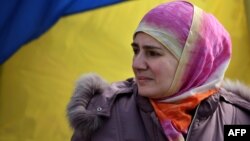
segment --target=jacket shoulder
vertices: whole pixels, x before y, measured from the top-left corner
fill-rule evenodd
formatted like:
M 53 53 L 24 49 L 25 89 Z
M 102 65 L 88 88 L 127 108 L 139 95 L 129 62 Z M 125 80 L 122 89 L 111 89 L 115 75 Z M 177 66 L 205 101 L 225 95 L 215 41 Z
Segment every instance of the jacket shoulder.
M 222 83 L 217 94 L 215 94 L 202 101 L 200 105 L 198 106 L 194 115 L 193 121 L 190 127 L 189 132 L 189 140 L 223 140 L 223 126 L 226 125 L 242 124 L 247 125 L 250 123 L 250 102 L 249 98 L 250 94 L 250 90 L 247 85 L 239 81 L 234 81 L 227 79 L 222 82 Z M 204 129 L 206 131 L 204 134 Z

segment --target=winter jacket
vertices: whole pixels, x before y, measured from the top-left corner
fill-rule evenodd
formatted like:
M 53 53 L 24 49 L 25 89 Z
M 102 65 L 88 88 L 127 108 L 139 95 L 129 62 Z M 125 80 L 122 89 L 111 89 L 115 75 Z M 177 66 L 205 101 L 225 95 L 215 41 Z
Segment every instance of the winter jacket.
M 68 105 L 68 116 L 70 124 L 74 128 L 74 133 L 71 140 L 74 141 L 167 141 L 154 111 L 148 99 L 137 94 L 137 87 L 132 78 L 125 81 L 113 83 L 109 85 L 106 82 L 96 75 L 88 75 L 78 81 L 78 83 L 74 93 Z M 202 101 L 193 112 L 193 118 L 186 137 L 187 141 L 224 141 L 224 125 L 237 124 L 250 124 L 250 88 L 238 82 L 233 82 L 228 80 L 224 82 L 218 93 L 217 93 Z

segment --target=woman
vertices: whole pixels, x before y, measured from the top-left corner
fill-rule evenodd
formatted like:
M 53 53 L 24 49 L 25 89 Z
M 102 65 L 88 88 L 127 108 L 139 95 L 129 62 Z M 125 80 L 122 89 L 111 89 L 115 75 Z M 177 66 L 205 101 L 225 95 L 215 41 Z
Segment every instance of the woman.
M 223 141 L 224 124 L 250 124 L 250 105 L 249 88 L 239 83 L 234 83 L 230 81 L 223 81 L 224 74 L 230 61 L 231 55 L 231 43 L 229 34 L 224 28 L 216 19 L 216 18 L 190 3 L 185 1 L 174 1 L 168 3 L 162 4 L 149 11 L 142 19 L 134 34 L 132 46 L 134 52 L 133 63 L 132 67 L 135 75 L 134 79 L 132 78 L 125 81 L 113 83 L 109 85 L 95 74 L 90 74 L 85 76 L 79 80 L 74 94 L 68 106 L 68 114 L 70 123 L 74 130 L 72 141 L 123 141 L 127 140 L 136 141 L 193 141 L 197 140 L 202 141 Z

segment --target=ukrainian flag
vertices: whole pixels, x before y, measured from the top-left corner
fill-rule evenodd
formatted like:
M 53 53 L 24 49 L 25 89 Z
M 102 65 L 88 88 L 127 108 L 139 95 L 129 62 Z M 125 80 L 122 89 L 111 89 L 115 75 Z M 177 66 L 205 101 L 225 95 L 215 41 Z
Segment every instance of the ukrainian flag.
M 131 69 L 132 55 L 131 45 L 133 33 L 142 17 L 146 12 L 155 6 L 169 0 L 61 0 L 26 0 L 24 1 L 0 1 L 0 108 L 0 141 L 69 141 L 72 134 L 72 130 L 69 126 L 66 116 L 66 107 L 75 86 L 75 82 L 79 76 L 85 73 L 92 72 L 98 73 L 109 82 L 121 80 L 134 76 Z M 230 33 L 232 38 L 233 48 L 233 59 L 225 76 L 234 79 L 238 79 L 250 84 L 250 77 L 248 73 L 250 61 L 248 58 L 250 50 L 249 36 L 247 20 L 247 10 L 249 10 L 248 4 L 242 0 L 229 0 L 211 1 L 189 0 L 193 3 L 209 12 L 214 14 Z

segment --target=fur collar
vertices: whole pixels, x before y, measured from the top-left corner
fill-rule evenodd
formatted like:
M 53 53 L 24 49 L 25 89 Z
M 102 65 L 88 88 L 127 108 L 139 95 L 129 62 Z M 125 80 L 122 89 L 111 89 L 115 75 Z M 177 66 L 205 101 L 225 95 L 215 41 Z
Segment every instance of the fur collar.
M 75 134 L 81 135 L 85 138 L 96 130 L 102 125 L 103 119 L 95 113 L 92 111 L 85 110 L 89 102 L 94 95 L 101 94 L 108 85 L 106 81 L 99 76 L 93 73 L 89 73 L 81 77 L 80 78 L 77 82 L 75 90 L 73 96 L 72 96 L 67 108 L 67 114 L 71 127 L 75 130 Z
M 238 95 L 247 101 L 250 101 L 250 87 L 243 83 L 239 81 L 238 80 L 234 81 L 227 79 L 225 79 L 222 84 L 222 87 L 228 91 Z

